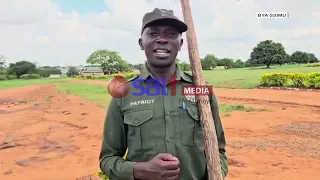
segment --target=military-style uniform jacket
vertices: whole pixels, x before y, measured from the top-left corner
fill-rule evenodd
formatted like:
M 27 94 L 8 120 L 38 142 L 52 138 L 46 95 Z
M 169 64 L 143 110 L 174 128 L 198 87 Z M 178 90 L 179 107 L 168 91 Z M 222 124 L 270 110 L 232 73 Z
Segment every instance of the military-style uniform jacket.
M 128 96 L 121 98 L 112 98 L 107 111 L 103 132 L 103 136 L 100 157 L 100 167 L 102 172 L 109 176 L 110 180 L 134 180 L 133 169 L 135 162 L 142 162 L 150 160 L 159 153 L 169 153 L 176 157 L 180 160 L 180 180 L 207 180 L 207 173 L 204 143 L 197 104 L 192 102 L 189 98 L 182 95 L 181 90 L 183 85 L 193 85 L 193 80 L 192 76 L 180 70 L 178 66 L 175 77 L 178 81 L 175 87 L 176 95 L 171 95 L 174 86 L 167 85 L 161 89 L 168 95 L 161 95 L 151 96 L 146 93 L 140 96 L 133 96 L 134 92 L 138 93 L 142 91 L 133 84 L 142 86 L 146 89 L 153 83 L 146 80 L 154 77 L 145 65 L 139 76 L 132 78 L 129 82 L 131 87 Z M 225 151 L 226 142 L 223 127 L 220 119 L 218 105 L 216 95 L 210 96 L 210 102 L 217 133 L 221 165 L 224 178 L 228 172 L 226 149 Z M 128 154 L 126 159 L 122 158 L 128 148 Z M 145 80 L 138 81 L 134 81 L 138 78 Z

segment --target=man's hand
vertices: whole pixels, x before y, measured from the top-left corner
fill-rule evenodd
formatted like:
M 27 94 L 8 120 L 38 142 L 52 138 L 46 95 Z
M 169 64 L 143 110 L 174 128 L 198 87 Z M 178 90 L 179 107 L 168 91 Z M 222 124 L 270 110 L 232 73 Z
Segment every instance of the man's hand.
M 179 164 L 179 160 L 175 157 L 170 154 L 160 153 L 148 162 L 139 162 L 135 164 L 134 169 L 134 175 L 136 179 L 143 180 L 179 180 L 179 175 L 180 171 Z

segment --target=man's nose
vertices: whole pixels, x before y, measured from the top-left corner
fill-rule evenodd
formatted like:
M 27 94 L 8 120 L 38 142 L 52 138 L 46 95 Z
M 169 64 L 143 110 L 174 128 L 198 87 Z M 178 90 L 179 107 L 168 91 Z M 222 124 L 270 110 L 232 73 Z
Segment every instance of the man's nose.
M 168 42 L 167 38 L 163 35 L 159 35 L 156 40 L 157 43 L 162 43 L 160 44 L 168 43 Z

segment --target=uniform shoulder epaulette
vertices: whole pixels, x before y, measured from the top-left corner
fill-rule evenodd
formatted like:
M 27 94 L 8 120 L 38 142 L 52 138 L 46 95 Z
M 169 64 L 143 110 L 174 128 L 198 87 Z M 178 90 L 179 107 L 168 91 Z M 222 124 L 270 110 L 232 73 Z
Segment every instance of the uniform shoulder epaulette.
M 190 77 L 194 77 L 193 76 L 191 71 L 191 74 L 187 72 L 182 72 L 185 74 Z
M 138 75 L 135 75 L 131 78 L 128 79 L 128 82 L 132 81 L 136 79 L 140 76 L 140 74 L 136 74 Z

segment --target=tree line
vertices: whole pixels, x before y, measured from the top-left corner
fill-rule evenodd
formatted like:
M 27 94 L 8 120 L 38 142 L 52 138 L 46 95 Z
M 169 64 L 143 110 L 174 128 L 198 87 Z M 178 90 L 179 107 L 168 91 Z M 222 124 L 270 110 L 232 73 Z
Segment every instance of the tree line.
M 218 58 L 213 54 L 207 54 L 205 57 L 201 58 L 201 65 L 204 70 L 208 70 L 213 69 L 219 66 L 225 67 L 226 69 L 237 68 L 252 67 L 265 66 L 268 68 L 273 65 L 293 64 L 316 63 L 320 61 L 314 54 L 301 51 L 296 51 L 289 55 L 282 44 L 271 40 L 266 40 L 258 43 L 253 49 L 248 60 L 244 61 L 240 59 L 224 58 Z M 122 72 L 129 72 L 135 70 L 141 70 L 143 64 L 131 64 L 122 58 L 119 52 L 105 49 L 101 49 L 93 52 L 87 57 L 86 62 L 88 64 L 99 67 L 105 75 Z M 4 74 L 19 78 L 22 74 L 38 74 L 42 77 L 48 77 L 52 74 L 63 74 L 59 68 L 46 66 L 38 68 L 35 63 L 27 61 L 20 61 L 15 63 L 11 63 L 6 68 L 6 59 L 4 56 L 0 56 L 0 77 Z M 189 63 L 181 61 L 180 59 L 176 59 L 177 63 L 183 71 L 189 71 L 191 68 Z M 79 70 L 75 67 L 71 65 L 67 74 L 69 76 L 74 76 L 79 74 Z
M 204 57 L 200 59 L 203 70 L 209 70 L 220 66 L 227 68 L 225 69 L 236 68 L 252 67 L 265 66 L 268 68 L 272 65 L 295 64 L 312 63 L 316 63 L 320 61 L 313 53 L 309 53 L 301 51 L 296 51 L 289 55 L 285 50 L 284 46 L 280 43 L 274 42 L 271 40 L 266 40 L 258 43 L 253 49 L 248 60 L 244 61 L 240 59 L 224 58 L 218 58 L 213 54 L 208 54 Z M 90 64 L 100 66 L 104 73 L 107 74 L 126 71 L 130 71 L 133 69 L 141 70 L 143 64 L 138 64 L 132 65 L 123 60 L 119 53 L 114 51 L 108 50 L 99 50 L 94 52 L 88 57 L 86 62 Z M 191 68 L 189 63 L 184 62 L 177 58 L 176 61 L 183 71 L 189 71 Z
M 3 55 L 0 58 L 0 80 L 13 79 L 21 78 L 22 75 L 30 74 L 37 75 L 40 77 L 44 77 L 44 78 L 48 77 L 52 74 L 59 74 L 61 75 L 62 73 L 60 69 L 55 67 L 45 66 L 40 68 L 35 65 L 37 64 L 27 61 L 19 61 L 15 63 L 10 63 L 8 67 L 4 65 L 6 61 Z

